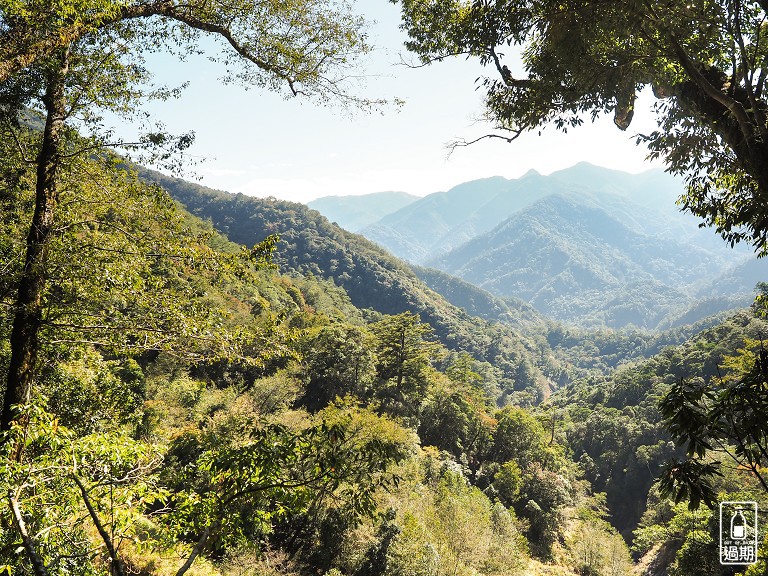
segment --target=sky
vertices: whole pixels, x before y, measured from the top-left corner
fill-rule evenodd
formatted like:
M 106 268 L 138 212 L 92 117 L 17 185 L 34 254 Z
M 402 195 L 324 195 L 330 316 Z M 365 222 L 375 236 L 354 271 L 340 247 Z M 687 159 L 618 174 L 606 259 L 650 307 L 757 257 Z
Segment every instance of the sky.
M 446 143 L 458 139 L 470 140 L 489 132 L 490 126 L 478 120 L 482 112 L 482 91 L 476 89 L 475 79 L 484 72 L 478 62 L 456 59 L 416 69 L 401 64 L 404 59 L 413 59 L 402 45 L 406 35 L 399 28 L 399 9 L 385 0 L 365 0 L 363 12 L 375 22 L 370 31 L 370 40 L 377 48 L 364 64 L 366 82 L 359 92 L 362 96 L 404 100 L 403 106 L 386 106 L 381 113 L 354 112 L 320 107 L 302 98 L 288 98 L 268 91 L 221 83 L 221 69 L 203 56 L 191 56 L 183 63 L 169 55 L 153 55 L 148 62 L 157 79 L 172 85 L 190 81 L 179 99 L 151 104 L 148 108 L 172 133 L 195 132 L 196 138 L 188 157 L 196 163 L 183 176 L 213 188 L 257 196 L 270 196 L 302 202 L 329 195 L 352 195 L 386 191 L 402 191 L 421 196 L 446 189 L 466 181 L 497 175 L 515 179 L 533 168 L 544 175 L 582 161 L 634 173 L 661 166 L 645 161 L 646 151 L 635 143 L 634 135 L 656 127 L 649 107 L 653 97 L 641 94 L 633 124 L 625 133 L 617 129 L 609 116 L 562 134 L 551 127 L 537 133 L 526 134 L 511 143 L 491 139 L 448 153 Z

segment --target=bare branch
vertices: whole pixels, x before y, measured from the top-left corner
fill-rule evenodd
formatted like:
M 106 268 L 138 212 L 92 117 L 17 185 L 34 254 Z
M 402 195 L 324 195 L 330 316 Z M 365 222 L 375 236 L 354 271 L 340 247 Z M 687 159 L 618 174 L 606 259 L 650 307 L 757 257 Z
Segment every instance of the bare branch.
M 469 56 L 473 53 L 469 51 L 461 51 L 444 54 L 437 56 L 423 59 L 418 65 L 411 62 L 406 61 L 400 53 L 400 60 L 399 65 L 412 69 L 418 69 L 427 67 L 436 62 L 440 62 L 447 58 L 458 56 Z
M 523 130 L 518 130 L 514 131 L 510 130 L 511 135 L 493 134 L 486 134 L 470 141 L 459 139 L 452 141 L 446 144 L 446 148 L 448 148 L 448 157 L 450 157 L 457 148 L 470 146 L 484 139 L 500 139 L 510 143 L 517 139 L 523 132 Z

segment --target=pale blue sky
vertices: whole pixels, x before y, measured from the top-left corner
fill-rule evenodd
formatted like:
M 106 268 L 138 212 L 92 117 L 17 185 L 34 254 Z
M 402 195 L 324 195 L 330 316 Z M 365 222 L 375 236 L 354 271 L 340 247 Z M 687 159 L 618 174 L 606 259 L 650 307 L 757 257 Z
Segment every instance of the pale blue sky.
M 645 150 L 634 145 L 634 133 L 654 128 L 651 113 L 642 111 L 652 98 L 641 98 L 634 124 L 624 133 L 614 127 L 609 117 L 573 130 L 566 135 L 547 128 L 541 136 L 529 134 L 510 144 L 494 139 L 456 150 L 448 159 L 445 143 L 457 138 L 471 139 L 487 132 L 489 127 L 477 121 L 482 109 L 482 93 L 475 89 L 474 79 L 483 72 L 478 64 L 460 59 L 414 70 L 400 64 L 401 55 L 406 56 L 397 7 L 384 0 L 367 0 L 358 3 L 368 16 L 378 21 L 371 29 L 371 42 L 379 48 L 364 66 L 368 81 L 360 93 L 372 97 L 399 97 L 406 102 L 399 111 L 393 106 L 382 114 L 346 113 L 261 90 L 222 84 L 219 80 L 221 70 L 204 57 L 191 57 L 182 64 L 168 56 L 152 58 L 149 66 L 160 80 L 173 84 L 189 80 L 189 86 L 178 100 L 151 105 L 151 109 L 172 132 L 196 131 L 196 142 L 190 153 L 203 161 L 193 169 L 201 183 L 214 188 L 260 196 L 271 196 L 305 202 L 320 196 L 398 190 L 420 195 L 442 190 L 468 180 L 496 175 L 516 178 L 532 168 L 546 174 L 582 161 L 637 173 L 653 166 L 644 160 Z

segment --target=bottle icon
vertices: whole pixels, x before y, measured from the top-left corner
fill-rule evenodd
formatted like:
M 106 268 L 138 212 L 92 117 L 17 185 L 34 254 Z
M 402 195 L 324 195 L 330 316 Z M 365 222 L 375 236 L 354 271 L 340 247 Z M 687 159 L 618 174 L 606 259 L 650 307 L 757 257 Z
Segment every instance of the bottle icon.
M 731 521 L 731 538 L 735 540 L 741 540 L 746 539 L 747 535 L 746 531 L 747 523 L 741 508 L 736 508 L 736 510 L 732 516 Z

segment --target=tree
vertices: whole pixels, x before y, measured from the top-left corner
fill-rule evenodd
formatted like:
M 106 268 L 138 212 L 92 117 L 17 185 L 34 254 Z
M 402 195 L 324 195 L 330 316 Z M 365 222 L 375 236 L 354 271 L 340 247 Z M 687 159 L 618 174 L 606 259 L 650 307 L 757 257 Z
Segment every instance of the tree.
M 370 326 L 375 339 L 374 348 L 376 359 L 376 373 L 379 382 L 374 394 L 382 403 L 384 409 L 398 415 L 412 416 L 416 415 L 427 388 L 431 357 L 436 348 L 436 343 L 424 339 L 431 331 L 429 325 L 422 323 L 417 315 L 408 312 L 387 317 Z
M 482 399 L 459 387 L 454 389 L 444 386 L 433 386 L 423 403 L 418 432 L 423 446 L 433 446 L 451 453 L 456 459 L 465 459 L 473 473 L 481 466 L 481 457 L 485 452 L 490 439 L 493 421 L 485 412 L 485 406 Z
M 768 461 L 768 431 L 765 424 L 768 417 L 768 352 L 764 344 L 764 326 L 758 333 L 760 339 L 744 338 L 744 346 L 732 354 L 725 356 L 718 367 L 718 376 L 707 382 L 701 378 L 681 379 L 672 385 L 659 404 L 664 427 L 678 444 L 685 449 L 686 457 L 683 461 L 669 460 L 660 481 L 660 490 L 665 496 L 673 495 L 676 503 L 687 498 L 690 509 L 697 509 L 702 502 L 712 507 L 718 498 L 714 480 L 723 476 L 724 461 L 732 465 L 738 471 L 747 472 L 768 495 L 768 477 L 764 471 Z M 763 319 L 768 318 L 768 284 L 760 282 L 757 287 L 758 294 L 752 307 L 752 315 Z
M 124 2 L 111 0 L 45 0 L 33 3 L 14 0 L 1 0 L 0 5 L 0 83 L 4 83 L 26 68 L 87 37 L 97 37 L 117 26 L 129 27 L 145 36 L 146 43 L 157 48 L 168 47 L 177 41 L 181 53 L 197 50 L 196 42 L 201 34 L 213 35 L 229 45 L 231 51 L 219 58 L 231 69 L 231 78 L 250 84 L 277 89 L 285 85 L 293 95 L 313 95 L 323 99 L 337 98 L 349 101 L 351 97 L 344 88 L 347 69 L 356 56 L 370 50 L 365 41 L 364 20 L 353 13 L 347 2 L 329 2 L 325 0 L 293 0 L 289 2 L 262 2 L 258 0 L 239 0 L 235 2 L 210 2 L 203 0 L 181 3 L 158 0 Z
M 375 372 L 373 354 L 370 349 L 370 336 L 362 329 L 356 326 L 335 324 L 322 328 L 307 344 L 303 360 L 305 378 L 307 379 L 306 390 L 302 403 L 314 411 L 326 406 L 336 398 L 351 394 L 362 397 L 372 381 Z
M 200 555 L 224 551 L 274 533 L 280 524 L 292 524 L 300 531 L 319 530 L 317 517 L 331 507 L 352 527 L 375 511 L 375 491 L 397 481 L 386 469 L 406 456 L 411 446 L 408 433 L 391 422 L 354 406 L 332 406 L 297 430 L 278 424 L 267 424 L 252 414 L 229 415 L 239 421 L 236 427 L 226 420 L 202 430 L 189 429 L 173 438 L 164 457 L 155 445 L 135 440 L 120 432 L 90 434 L 79 437 L 34 403 L 23 408 L 30 415 L 28 427 L 16 425 L 11 429 L 12 442 L 0 451 L 0 485 L 11 506 L 0 511 L 3 527 L 13 524 L 15 530 L 0 530 L 0 574 L 9 558 L 23 571 L 22 551 L 36 576 L 52 574 L 103 574 L 98 565 L 109 566 L 109 574 L 117 576 L 133 573 L 125 545 L 131 541 L 146 548 L 169 549 L 185 541 L 185 557 L 179 561 L 176 576 L 186 573 Z M 9 457 L 14 443 L 26 445 L 25 461 Z M 19 550 L 19 535 L 25 547 Z
M 745 347 L 734 356 L 726 357 L 723 364 L 729 372 L 708 385 L 701 380 L 681 381 L 672 386 L 660 404 L 661 412 L 665 418 L 664 425 L 676 441 L 686 449 L 687 459 L 681 462 L 673 461 L 668 464 L 660 484 L 663 494 L 675 496 L 675 500 L 688 499 L 690 508 L 695 509 L 703 502 L 712 508 L 717 500 L 717 495 L 712 483 L 713 477 L 722 475 L 720 457 L 728 460 L 739 469 L 747 472 L 757 479 L 764 491 L 768 494 L 768 481 L 764 468 L 768 462 L 768 436 L 765 424 L 768 413 L 768 400 L 764 391 L 768 385 L 768 354 L 761 341 L 747 340 Z
M 153 447 L 131 439 L 120 433 L 78 436 L 60 424 L 57 418 L 34 405 L 25 406 L 31 424 L 24 429 L 16 425 L 10 433 L 14 441 L 3 447 L 0 462 L 0 484 L 10 506 L 0 511 L 4 527 L 13 525 L 15 530 L 0 530 L 0 572 L 27 574 L 21 555 L 23 549 L 35 576 L 64 573 L 95 574 L 93 560 L 97 557 L 110 567 L 109 574 L 124 576 L 126 572 L 120 557 L 120 545 L 134 535 L 136 518 L 164 493 L 155 483 L 156 471 L 162 459 Z M 27 458 L 22 463 L 10 457 L 9 448 L 19 442 L 26 444 Z M 2 562 L 13 558 L 14 569 Z M 99 538 L 91 538 L 90 534 L 96 532 Z M 19 535 L 24 549 L 18 547 Z
M 125 170 L 125 161 L 108 150 L 109 139 L 98 131 L 103 109 L 128 115 L 139 109 L 146 76 L 140 52 L 171 47 L 173 37 L 185 49 L 195 49 L 198 29 L 225 36 L 236 52 L 235 62 L 251 62 L 255 67 L 233 67 L 232 79 L 276 89 L 286 84 L 293 94 L 348 100 L 342 71 L 355 53 L 366 50 L 360 18 L 349 18 L 346 4 L 328 7 L 325 2 L 251 3 L 224 6 L 161 3 L 149 4 L 70 3 L 66 1 L 53 5 L 29 5 L 13 2 L 0 2 L 0 114 L 3 128 L 1 166 L 3 215 L 2 257 L 2 329 L 11 347 L 0 427 L 4 468 L 23 470 L 37 456 L 53 461 L 60 455 L 49 446 L 28 443 L 35 432 L 29 400 L 43 361 L 52 365 L 72 345 L 90 346 L 104 356 L 147 350 L 168 350 L 188 359 L 246 356 L 258 362 L 261 352 L 283 347 L 267 312 L 265 326 L 248 325 L 237 315 L 218 306 L 217 298 L 233 295 L 211 288 L 249 279 L 250 272 L 268 262 L 275 237 L 240 255 L 218 253 L 208 245 L 209 234 L 183 220 L 164 191 L 142 184 Z M 367 475 L 358 487 L 348 474 L 379 473 L 392 457 L 380 439 L 352 454 L 344 422 L 330 427 L 323 423 L 302 435 L 266 426 L 253 434 L 272 440 L 210 452 L 201 469 L 231 489 L 224 500 L 206 492 L 203 509 L 178 511 L 182 519 L 189 518 L 197 540 L 179 573 L 185 571 L 207 544 L 211 532 L 229 519 L 235 536 L 245 529 L 215 504 L 253 504 L 257 523 L 272 511 L 260 510 L 247 496 L 281 488 L 290 505 L 303 497 L 300 488 L 313 483 L 327 490 L 343 490 L 353 513 L 365 514 L 373 504 L 367 494 L 377 483 Z M 72 538 L 90 539 L 94 526 L 108 552 L 113 572 L 119 575 L 119 555 L 99 513 L 101 494 L 97 470 L 88 477 L 72 477 L 66 458 L 62 464 L 46 468 L 46 481 L 67 491 L 69 507 L 56 512 L 56 526 L 47 526 L 43 505 L 38 534 L 66 533 L 67 521 L 77 522 Z M 9 501 L 15 528 L 2 536 L 20 536 L 36 575 L 47 573 L 23 500 L 28 491 L 22 475 L 3 475 L 13 493 Z M 159 161 L 169 160 L 168 143 L 180 150 L 191 141 L 187 135 L 175 140 L 153 131 L 138 143 L 157 147 Z M 80 541 L 73 539 L 50 549 L 53 565 Z M 279 480 L 239 492 L 238 486 L 263 480 L 273 472 Z M 286 455 L 290 462 L 277 460 L 267 467 L 271 449 Z M 23 57 L 8 68 L 5 56 L 14 51 Z M 300 469 L 308 474 L 294 483 L 285 478 Z M 329 457 L 312 469 L 312 457 L 322 452 Z M 111 449 L 112 440 L 102 433 L 94 436 Z M 24 216 L 23 225 L 7 219 L 5 215 Z M 89 507 L 90 525 L 77 508 Z M 38 41 L 45 45 L 40 52 L 28 49 Z M 231 296 L 230 309 L 245 306 Z M 92 550 L 82 546 L 80 550 L 92 559 Z M 239 468 L 225 468 L 233 460 Z
M 540 463 L 549 468 L 556 468 L 559 463 L 556 449 L 548 444 L 547 432 L 538 420 L 522 408 L 510 406 L 500 411 L 497 415 L 497 425 L 493 435 L 493 442 L 488 455 L 492 460 L 501 463 L 514 461 L 522 468 L 526 468 L 535 463 Z
M 28 105 L 39 105 L 44 113 L 45 123 L 35 157 L 35 207 L 24 250 L 24 264 L 19 274 L 10 340 L 11 353 L 0 424 L 0 431 L 10 430 L 15 408 L 27 401 L 36 366 L 46 301 L 46 277 L 51 239 L 57 234 L 60 196 L 68 171 L 80 156 L 103 149 L 104 138 L 83 141 L 73 127 L 99 128 L 99 110 L 107 109 L 130 116 L 141 95 L 140 85 L 147 77 L 139 55 L 145 50 L 157 50 L 168 45 L 169 36 L 192 50 L 197 37 L 187 27 L 224 36 L 237 53 L 234 64 L 248 62 L 254 67 L 235 67 L 233 79 L 278 90 L 284 81 L 293 94 L 314 95 L 327 102 L 330 98 L 347 99 L 344 80 L 334 75 L 347 66 L 353 55 L 367 49 L 361 33 L 362 19 L 349 17 L 349 8 L 307 0 L 286 4 L 244 2 L 237 6 L 213 6 L 208 3 L 173 5 L 167 2 L 130 5 L 101 2 L 32 7 L 11 2 L 0 4 L 0 35 L 8 36 L 6 47 L 22 59 L 35 43 L 52 41 L 24 65 L 0 78 L 0 108 L 11 136 L 18 145 L 19 162 L 28 161 L 18 133 L 20 116 Z M 165 147 L 173 140 L 156 131 L 145 136 L 140 144 Z M 258 259 L 275 245 L 272 241 L 251 253 Z M 185 135 L 175 142 L 181 150 L 192 141 Z M 160 155 L 161 161 L 170 158 L 167 150 Z M 162 16 L 166 18 L 147 20 L 144 16 Z M 176 254 L 181 261 L 191 254 Z M 166 327 L 158 333 L 174 332 Z M 75 190 L 72 201 L 79 201 Z
M 396 484 L 397 478 L 386 471 L 388 467 L 404 458 L 412 445 L 408 432 L 386 419 L 354 405 L 333 405 L 301 423 L 299 429 L 246 416 L 234 414 L 202 431 L 188 427 L 171 442 L 160 476 L 169 492 L 162 521 L 173 538 L 191 543 L 201 553 L 206 551 L 216 555 L 252 542 L 267 541 L 293 555 L 301 552 L 314 556 L 313 566 L 327 567 L 327 556 L 340 543 L 342 530 L 353 528 L 376 510 L 375 491 Z
M 670 172 L 685 175 L 688 187 L 681 204 L 730 242 L 749 241 L 761 255 L 768 253 L 768 102 L 766 93 L 768 44 L 766 25 L 768 2 L 739 0 L 679 2 L 631 1 L 582 2 L 571 0 L 518 1 L 502 0 L 401 0 L 404 27 L 410 38 L 406 44 L 425 64 L 457 54 L 475 57 L 494 72 L 480 81 L 486 93 L 486 115 L 503 132 L 486 135 L 512 141 L 522 133 L 550 124 L 563 131 L 581 124 L 585 115 L 612 114 L 617 128 L 627 130 L 632 120 L 637 92 L 650 87 L 658 100 L 655 108 L 660 129 L 637 138 L 649 144 L 650 156 L 663 158 Z M 523 74 L 518 74 L 511 46 L 521 47 Z
M 71 125 L 78 114 L 97 122 L 96 107 L 119 110 L 135 102 L 136 70 L 123 62 L 121 53 L 103 53 L 102 43 L 83 41 L 44 61 L 0 87 L 0 103 L 41 104 L 45 112 L 42 134 L 18 116 L 13 105 L 1 110 L 3 163 L 8 195 L 4 209 L 27 220 L 29 226 L 15 226 L 3 251 L 5 269 L 3 299 L 11 303 L 10 355 L 0 425 L 0 430 L 9 431 L 16 410 L 28 401 L 38 365 L 40 352 L 44 347 L 85 341 L 115 350 L 172 349 L 214 355 L 231 350 L 236 340 L 223 327 L 224 315 L 195 294 L 186 277 L 194 268 L 211 282 L 235 260 L 217 253 L 205 244 L 207 239 L 185 226 L 174 206 L 162 191 L 139 183 L 134 176 L 120 168 L 114 155 L 101 149 L 103 140 L 81 137 Z M 118 34 L 101 40 L 130 40 L 130 35 Z M 16 100 L 18 86 L 24 86 L 24 98 Z M 213 335 L 218 327 L 223 338 Z

